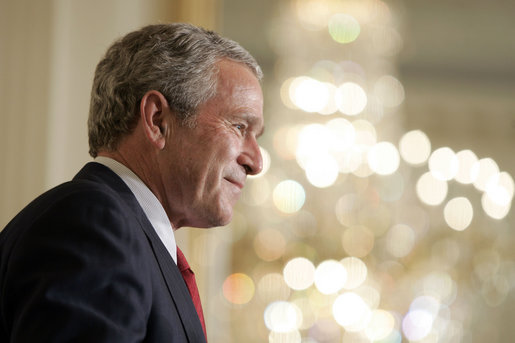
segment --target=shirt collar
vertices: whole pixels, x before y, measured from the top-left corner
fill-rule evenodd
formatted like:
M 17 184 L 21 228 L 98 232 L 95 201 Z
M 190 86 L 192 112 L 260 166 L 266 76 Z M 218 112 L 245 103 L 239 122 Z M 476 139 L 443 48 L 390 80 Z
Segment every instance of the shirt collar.
M 173 228 L 163 207 L 157 198 L 138 176 L 126 166 L 111 158 L 102 156 L 95 157 L 95 162 L 99 163 L 109 168 L 115 173 L 124 181 L 136 198 L 148 219 L 173 259 L 177 264 L 177 248 Z

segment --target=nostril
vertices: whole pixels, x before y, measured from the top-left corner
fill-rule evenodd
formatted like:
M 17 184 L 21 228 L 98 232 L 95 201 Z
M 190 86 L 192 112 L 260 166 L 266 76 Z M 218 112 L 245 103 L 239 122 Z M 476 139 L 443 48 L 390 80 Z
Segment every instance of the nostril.
M 247 175 L 252 173 L 252 168 L 248 165 L 244 164 L 246 165 L 243 165 L 244 168 Z

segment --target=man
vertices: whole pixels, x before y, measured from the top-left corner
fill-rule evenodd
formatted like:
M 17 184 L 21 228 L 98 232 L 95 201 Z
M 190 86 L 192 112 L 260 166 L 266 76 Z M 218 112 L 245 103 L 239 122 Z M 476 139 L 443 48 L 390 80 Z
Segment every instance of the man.
M 44 193 L 18 214 L 0 234 L 0 342 L 205 342 L 205 328 L 197 290 L 182 254 L 176 246 L 173 231 L 183 226 L 210 227 L 227 224 L 248 174 L 256 174 L 262 169 L 262 160 L 256 139 L 263 131 L 262 94 L 259 82 L 261 71 L 253 57 L 236 43 L 211 32 L 186 24 L 150 25 L 127 35 L 112 45 L 97 67 L 93 84 L 88 124 L 91 155 L 97 159 L 85 166 L 71 181 Z

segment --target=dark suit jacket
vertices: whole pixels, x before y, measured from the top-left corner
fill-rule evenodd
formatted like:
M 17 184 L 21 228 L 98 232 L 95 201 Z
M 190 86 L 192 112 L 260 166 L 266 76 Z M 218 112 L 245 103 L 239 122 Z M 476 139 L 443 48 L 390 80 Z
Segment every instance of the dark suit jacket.
M 145 215 L 131 191 L 117 175 L 103 165 L 93 162 L 86 165 L 72 180 L 45 193 L 32 202 L 14 218 L 0 234 L 0 342 L 157 342 L 164 343 L 187 342 L 206 342 L 198 316 L 180 272 Z

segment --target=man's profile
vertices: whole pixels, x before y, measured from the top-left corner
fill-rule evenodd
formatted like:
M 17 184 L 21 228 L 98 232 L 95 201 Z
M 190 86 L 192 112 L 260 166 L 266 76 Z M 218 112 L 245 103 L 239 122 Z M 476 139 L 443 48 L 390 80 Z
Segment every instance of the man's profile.
M 0 234 L 0 342 L 206 342 L 206 331 L 200 301 L 192 273 L 175 241 L 173 232 L 183 226 L 208 228 L 227 224 L 248 175 L 259 173 L 263 165 L 257 139 L 263 132 L 263 97 L 259 81 L 263 74 L 254 58 L 238 44 L 215 33 L 187 24 L 149 25 L 113 43 L 97 66 L 93 83 L 88 126 L 90 153 L 96 160 L 85 165 L 73 179 L 42 194 L 19 213 Z

